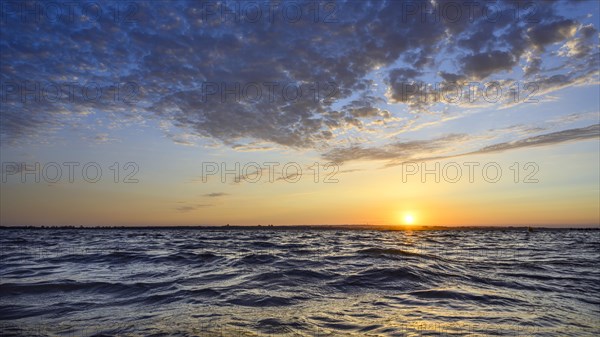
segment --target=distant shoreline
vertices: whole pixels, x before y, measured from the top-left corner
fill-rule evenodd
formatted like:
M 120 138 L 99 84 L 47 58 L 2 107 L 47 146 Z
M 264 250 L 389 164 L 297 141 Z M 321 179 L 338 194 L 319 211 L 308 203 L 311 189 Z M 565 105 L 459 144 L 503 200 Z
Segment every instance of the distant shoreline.
M 43 230 L 53 229 L 70 230 L 241 230 L 342 230 L 370 230 L 393 231 L 461 230 L 528 230 L 530 227 L 533 231 L 546 230 L 600 230 L 600 226 L 592 227 L 566 227 L 522 226 L 424 226 L 384 225 L 377 225 L 355 224 L 353 225 L 213 225 L 191 226 L 70 226 L 0 226 L 0 230 L 20 229 Z

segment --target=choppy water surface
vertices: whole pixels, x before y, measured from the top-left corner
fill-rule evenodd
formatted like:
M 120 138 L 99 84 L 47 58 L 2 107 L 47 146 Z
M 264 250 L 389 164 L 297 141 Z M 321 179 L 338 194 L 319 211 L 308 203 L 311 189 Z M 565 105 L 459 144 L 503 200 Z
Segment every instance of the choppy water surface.
M 487 230 L 395 231 L 292 229 L 236 229 L 203 229 L 42 230 L 20 229 L 0 229 L 0 330 L 3 335 L 46 336 L 410 336 L 437 335 L 472 336 L 486 335 L 539 336 L 599 336 L 600 298 L 600 231 L 556 230 Z

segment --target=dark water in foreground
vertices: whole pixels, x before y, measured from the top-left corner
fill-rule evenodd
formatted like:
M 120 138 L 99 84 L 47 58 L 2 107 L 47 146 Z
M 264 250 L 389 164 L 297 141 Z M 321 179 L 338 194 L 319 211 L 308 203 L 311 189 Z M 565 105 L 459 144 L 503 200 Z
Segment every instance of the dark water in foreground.
M 0 332 L 5 336 L 412 336 L 600 336 L 600 231 L 540 230 L 529 233 L 523 230 L 449 230 L 445 231 L 289 230 L 272 229 L 150 230 L 137 229 L 117 230 L 0 230 Z

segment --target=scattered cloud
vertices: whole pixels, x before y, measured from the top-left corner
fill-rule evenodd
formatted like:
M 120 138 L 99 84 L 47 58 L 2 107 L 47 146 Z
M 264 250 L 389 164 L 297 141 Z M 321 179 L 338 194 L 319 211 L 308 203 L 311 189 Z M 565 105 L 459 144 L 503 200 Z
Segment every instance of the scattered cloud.
M 392 159 L 409 160 L 416 157 L 421 156 L 425 153 L 433 153 L 442 150 L 448 150 L 448 146 L 465 141 L 470 137 L 465 134 L 452 134 L 443 137 L 431 140 L 423 140 L 392 143 L 381 147 L 373 147 L 367 148 L 360 145 L 354 145 L 350 147 L 333 149 L 322 156 L 326 160 L 340 164 L 346 162 L 356 160 L 390 160 Z
M 0 135 L 3 144 L 11 144 L 40 134 L 48 138 L 55 130 L 85 124 L 89 118 L 107 118 L 106 126 L 111 128 L 155 119 L 161 130 L 176 144 L 194 146 L 199 138 L 214 140 L 240 151 L 264 151 L 279 147 L 302 149 L 321 149 L 357 132 L 372 133 L 373 127 L 399 118 L 402 112 L 388 107 L 397 104 L 406 105 L 411 113 L 429 108 L 417 96 L 405 92 L 404 84 L 427 80 L 440 80 L 442 91 L 454 82 L 490 79 L 509 74 L 534 79 L 541 87 L 540 93 L 549 93 L 560 88 L 588 83 L 598 72 L 597 28 L 559 10 L 560 2 L 538 1 L 535 21 L 514 17 L 514 1 L 485 2 L 474 8 L 473 18 L 465 16 L 458 20 L 423 20 L 423 15 L 402 15 L 406 10 L 404 1 L 367 1 L 338 1 L 335 20 L 329 22 L 270 20 L 228 22 L 218 15 L 209 18 L 195 2 L 141 2 L 134 24 L 129 25 L 111 21 L 108 16 L 97 21 L 83 20 L 68 24 L 22 21 L 4 25 L 0 31 L 0 79 L 4 86 L 58 83 L 60 99 L 22 103 L 17 92 L 5 93 L 0 119 Z M 424 143 L 387 144 L 376 153 L 357 146 L 354 157 L 383 158 L 404 154 L 413 147 L 440 145 L 433 141 Z M 68 87 L 61 84 L 77 82 L 77 89 L 92 87 L 104 94 L 97 100 L 80 94 L 68 99 Z M 324 156 L 338 159 L 351 158 L 353 153 L 335 148 Z M 387 87 L 386 94 L 370 92 L 380 83 Z M 553 74 L 544 69 L 547 58 L 553 58 Z M 489 20 L 486 13 L 499 10 L 498 20 Z M 103 142 L 110 140 L 101 130 L 95 140 Z M 117 83 L 121 89 L 118 97 L 113 94 Z M 461 13 L 470 13 L 473 8 L 464 7 Z M 381 75 L 377 81 L 371 78 L 376 72 Z M 553 45 L 562 46 L 558 52 L 551 49 Z M 230 2 L 218 2 L 222 6 L 230 6 Z
M 189 212 L 196 211 L 203 208 L 208 207 L 215 206 L 211 204 L 195 204 L 193 205 L 185 205 L 177 207 L 176 208 L 177 211 L 182 212 Z
M 214 193 L 210 193 L 203 195 L 206 197 L 215 198 L 229 195 L 228 193 L 220 192 L 212 192 Z
M 570 129 L 533 136 L 514 141 L 499 143 L 483 147 L 474 151 L 466 152 L 456 152 L 456 148 L 462 148 L 465 142 L 475 139 L 477 137 L 465 135 L 451 135 L 431 140 L 426 140 L 394 143 L 381 147 L 371 147 L 367 148 L 356 145 L 351 147 L 334 149 L 324 154 L 323 158 L 340 164 L 346 162 L 358 160 L 386 160 L 390 162 L 385 166 L 392 166 L 407 161 L 417 161 L 438 160 L 468 155 L 485 154 L 525 148 L 551 145 L 573 141 L 596 139 L 600 140 L 600 124 L 595 124 L 586 127 Z M 545 130 L 541 128 L 530 128 L 526 130 L 530 133 Z M 523 131 L 522 126 L 514 126 L 509 128 Z M 454 150 L 455 154 L 446 154 Z
M 572 141 L 576 141 L 592 139 L 596 138 L 596 139 L 600 140 L 600 124 L 596 124 L 585 127 L 565 130 L 544 134 L 510 142 L 500 143 L 484 147 L 479 150 L 467 154 L 479 154 L 499 152 L 509 150 L 557 144 Z

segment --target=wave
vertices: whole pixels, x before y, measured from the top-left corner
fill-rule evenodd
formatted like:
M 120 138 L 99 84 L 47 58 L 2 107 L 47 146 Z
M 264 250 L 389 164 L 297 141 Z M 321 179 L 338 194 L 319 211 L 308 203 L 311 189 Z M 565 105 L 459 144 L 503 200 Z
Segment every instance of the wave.
M 288 335 L 309 336 L 388 336 L 433 334 L 470 335 L 514 335 L 530 328 L 547 329 L 528 333 L 542 336 L 565 335 L 590 336 L 600 335 L 597 321 L 600 298 L 600 276 L 596 264 L 600 237 L 583 231 L 537 231 L 527 239 L 513 231 L 426 231 L 410 234 L 390 231 L 318 230 L 192 230 L 46 231 L 3 229 L 0 240 L 0 335 L 17 336 L 95 335 L 214 336 Z M 85 333 L 85 327 L 95 326 L 95 333 Z M 43 324 L 44 329 L 35 329 L 37 323 Z
M 419 257 L 424 258 L 430 256 L 421 253 L 410 251 L 394 248 L 368 248 L 357 252 L 360 254 L 375 256 L 384 256 L 391 255 L 413 257 Z

